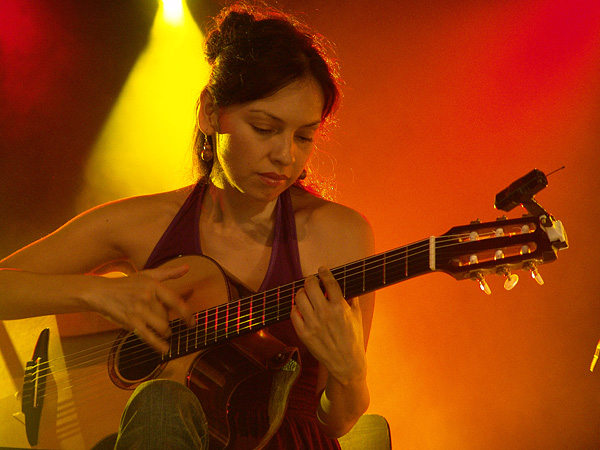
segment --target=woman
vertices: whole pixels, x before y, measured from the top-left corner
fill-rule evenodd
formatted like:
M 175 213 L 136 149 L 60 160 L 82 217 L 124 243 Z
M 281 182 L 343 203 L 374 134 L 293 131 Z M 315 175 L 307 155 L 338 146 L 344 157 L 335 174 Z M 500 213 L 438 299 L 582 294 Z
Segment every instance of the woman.
M 290 392 L 289 403 L 283 422 L 266 448 L 339 448 L 335 439 L 348 431 L 369 406 L 365 351 L 373 311 L 374 295 L 345 300 L 339 285 L 328 269 L 369 256 L 373 250 L 372 231 L 366 220 L 355 211 L 320 198 L 302 186 L 314 141 L 333 114 L 339 98 L 336 74 L 317 37 L 293 19 L 276 12 L 236 4 L 222 12 L 206 41 L 206 54 L 213 71 L 198 103 L 195 141 L 200 171 L 199 183 L 180 190 L 122 200 L 103 205 L 78 216 L 57 231 L 2 260 L 0 274 L 0 320 L 92 310 L 137 333 L 160 353 L 168 350 L 168 312 L 176 313 L 193 326 L 192 312 L 179 293 L 167 287 L 164 282 L 186 276 L 186 264 L 164 267 L 162 263 L 183 254 L 201 254 L 216 260 L 234 284 L 249 291 L 261 291 L 305 277 L 304 287 L 297 292 L 290 319 L 269 327 L 269 333 L 287 345 L 298 347 L 303 371 Z M 197 448 L 207 441 L 202 408 L 188 390 L 161 381 L 142 384 L 134 394 L 123 416 L 117 448 Z M 240 387 L 231 409 L 231 448 L 247 448 L 258 428 L 270 420 L 262 407 L 267 401 L 260 385 L 251 383 Z M 140 270 L 127 277 L 116 279 L 88 275 L 100 267 L 124 262 Z M 158 410 L 162 413 L 177 408 L 172 428 L 163 427 L 165 416 L 145 417 L 141 411 Z M 148 407 L 159 398 L 160 408 Z M 144 417 L 142 425 L 135 420 Z

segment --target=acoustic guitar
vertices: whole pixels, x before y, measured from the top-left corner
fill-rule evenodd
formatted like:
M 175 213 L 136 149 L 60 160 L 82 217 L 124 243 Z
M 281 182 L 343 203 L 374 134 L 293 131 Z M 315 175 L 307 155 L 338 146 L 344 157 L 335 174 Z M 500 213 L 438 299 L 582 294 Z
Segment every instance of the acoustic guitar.
M 182 278 L 166 282 L 194 307 L 196 326 L 187 327 L 177 318 L 171 320 L 172 334 L 169 351 L 164 357 L 154 352 L 132 332 L 107 328 L 105 323 L 95 323 L 94 316 L 48 316 L 0 323 L 0 439 L 0 447 L 87 450 L 108 435 L 117 431 L 121 414 L 134 388 L 144 381 L 159 378 L 175 380 L 188 386 L 199 398 L 207 414 L 212 449 L 225 450 L 230 442 L 228 417 L 230 401 L 239 385 L 247 378 L 257 377 L 281 384 L 284 392 L 293 384 L 300 365 L 296 352 L 267 334 L 264 328 L 289 318 L 295 294 L 303 285 L 303 279 L 262 292 L 236 298 L 222 269 L 211 259 L 198 255 L 182 257 L 165 264 L 170 265 L 188 264 L 191 270 Z M 347 299 L 418 276 L 438 271 L 444 272 L 459 280 L 474 280 L 489 294 L 485 276 L 497 273 L 506 278 L 505 288 L 511 289 L 516 282 L 516 270 L 527 270 L 542 284 L 536 266 L 556 260 L 558 250 L 569 247 L 561 222 L 548 215 L 519 217 L 453 227 L 448 232 L 338 267 L 332 271 Z M 273 402 L 280 416 L 285 411 L 286 393 L 279 390 Z M 278 422 L 275 418 L 262 440 L 255 445 L 259 449 L 277 428 Z M 36 335 L 42 330 L 35 345 Z

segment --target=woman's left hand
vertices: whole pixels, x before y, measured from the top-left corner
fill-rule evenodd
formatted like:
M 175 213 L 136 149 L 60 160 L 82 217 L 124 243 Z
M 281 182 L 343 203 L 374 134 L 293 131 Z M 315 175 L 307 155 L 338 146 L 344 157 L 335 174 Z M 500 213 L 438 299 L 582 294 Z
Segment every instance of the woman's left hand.
M 306 277 L 304 286 L 296 293 L 294 306 L 291 313 L 291 320 L 300 339 L 307 347 L 313 356 L 326 367 L 330 375 L 343 385 L 366 377 L 366 360 L 361 309 L 359 299 L 355 298 L 349 300 L 345 299 L 339 284 L 327 268 L 321 267 L 318 272 L 319 277 L 313 276 Z M 325 290 L 320 287 L 320 279 Z

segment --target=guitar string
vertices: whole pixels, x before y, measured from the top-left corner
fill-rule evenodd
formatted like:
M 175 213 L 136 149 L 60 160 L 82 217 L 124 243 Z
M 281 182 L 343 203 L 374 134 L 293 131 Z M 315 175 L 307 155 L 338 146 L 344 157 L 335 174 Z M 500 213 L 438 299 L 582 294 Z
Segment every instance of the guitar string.
M 271 289 L 261 293 L 257 293 L 242 299 L 240 299 L 228 304 L 236 304 L 241 301 L 242 302 L 256 296 L 260 294 L 270 295 L 278 289 Z M 200 314 L 207 312 L 211 313 L 211 312 L 223 307 L 225 304 L 223 305 L 219 305 L 209 308 L 204 311 L 195 314 L 198 319 Z M 288 289 L 301 280 L 295 280 L 297 281 L 280 286 L 279 289 L 281 291 Z M 78 353 L 85 357 L 90 357 L 90 350 L 94 351 L 94 347 L 89 349 L 80 351 Z M 346 273 L 346 279 L 355 273 L 349 272 L 351 273 Z M 389 264 L 396 261 L 393 259 L 385 261 Z M 73 353 L 73 354 L 69 356 L 77 358 L 77 353 Z M 102 344 L 98 347 L 103 350 L 104 344 Z M 405 257 L 405 254 L 402 254 L 400 259 Z M 412 254 L 408 254 L 409 257 L 415 256 Z M 389 252 L 387 253 L 393 252 L 393 250 Z
M 406 252 L 400 254 L 400 258 L 395 259 L 388 259 L 386 263 L 393 263 L 400 259 L 409 257 L 413 257 L 420 252 L 416 252 L 410 253 Z M 364 267 L 357 267 L 357 271 L 360 273 L 365 273 L 374 268 L 370 267 L 367 267 L 367 264 L 365 264 Z M 184 332 L 186 334 L 186 338 L 192 333 L 197 333 L 197 331 L 190 332 L 191 329 L 185 329 Z M 241 299 L 236 302 L 231 302 L 234 304 L 240 301 L 251 299 L 257 296 L 257 293 L 252 296 L 248 297 L 245 299 Z M 373 257 L 366 259 L 376 259 L 381 258 L 382 254 L 378 255 L 374 255 Z M 344 275 L 347 277 L 351 276 L 356 273 L 356 269 L 354 272 L 349 272 Z M 390 254 L 398 251 L 402 249 L 391 250 L 385 254 Z M 265 302 L 271 303 L 271 300 L 266 300 L 267 293 L 268 291 L 262 294 L 265 296 Z M 421 248 L 429 244 L 425 244 L 425 241 L 421 241 L 422 245 L 416 248 Z M 289 284 L 294 288 L 296 283 L 297 284 L 299 280 L 297 280 L 294 282 Z M 208 337 L 205 337 L 206 341 L 212 340 L 214 338 L 209 335 Z M 148 346 L 146 344 L 140 341 L 140 345 L 143 345 L 147 350 Z M 286 286 L 284 285 L 279 288 L 279 291 L 285 290 Z M 226 330 L 225 337 L 229 337 L 229 333 L 226 325 Z M 219 333 L 219 328 L 215 325 L 216 328 L 215 333 Z M 216 309 L 223 306 L 222 305 L 218 305 L 212 309 Z M 181 320 L 177 326 L 182 326 L 183 322 Z M 102 354 L 102 360 L 104 360 L 106 356 Z M 286 307 L 285 311 L 287 316 L 288 311 Z M 85 353 L 89 356 L 89 351 Z M 186 348 L 186 352 L 190 349 Z M 257 324 L 258 327 L 262 324 Z M 265 321 L 271 320 L 270 318 Z M 278 318 L 281 316 L 275 316 Z M 440 239 L 438 239 L 439 244 Z M 349 267 L 352 263 L 348 265 Z M 198 314 L 195 315 L 198 317 Z M 461 243 L 463 242 L 459 242 L 459 244 Z M 221 336 L 221 338 L 223 337 L 225 336 Z M 195 348 L 197 349 L 197 345 Z M 343 266 L 346 267 L 348 266 Z M 212 333 L 212 328 L 211 331 Z
M 106 358 L 106 350 L 112 347 L 114 340 L 109 343 L 102 344 L 94 348 L 51 360 L 45 363 L 41 371 L 41 377 L 50 375 L 53 373 L 59 373 L 66 369 L 56 369 L 60 362 L 64 362 L 65 366 L 69 366 L 69 370 L 75 369 L 80 365 L 93 364 L 95 359 L 94 353 L 99 354 L 99 361 L 104 361 Z M 264 300 L 270 304 L 265 315 L 270 314 L 269 310 L 273 301 L 271 298 L 273 295 L 271 290 L 262 294 L 270 299 Z M 138 347 L 143 354 L 139 356 L 147 356 L 148 345 L 141 341 Z M 286 289 L 289 285 L 293 285 L 299 281 L 297 279 L 295 282 L 279 287 L 280 292 Z M 241 299 L 233 303 L 235 304 L 252 298 L 254 296 L 250 296 L 245 299 Z M 208 311 L 217 309 L 221 304 L 203 312 L 209 315 Z M 242 315 L 241 326 L 245 326 L 247 323 Z M 208 341 L 215 339 L 210 335 L 204 338 Z M 86 358 L 82 363 L 76 363 L 80 358 Z M 196 313 L 196 321 L 198 321 L 201 313 Z M 76 383 L 78 380 L 72 378 L 71 383 Z M 199 334 L 204 335 L 205 331 L 203 329 Z M 67 364 L 67 360 L 71 360 L 72 364 Z M 199 327 L 196 326 L 195 332 L 197 332 Z M 136 358 L 135 353 L 132 357 Z M 392 259 L 390 263 L 395 262 Z M 405 257 L 404 253 L 401 257 Z M 138 363 L 134 361 L 134 365 Z
M 364 259 L 364 264 L 351 263 L 332 270 L 341 270 L 353 265 L 357 267 L 346 272 L 338 281 L 343 282 L 346 278 L 351 278 L 358 273 L 366 273 L 370 271 L 379 269 L 383 264 L 373 266 L 372 261 L 379 263 L 383 255 L 398 253 L 397 257 L 384 260 L 385 265 L 390 265 L 402 260 L 427 255 L 429 251 L 429 243 L 427 239 L 419 242 L 382 253 Z M 106 350 L 113 347 L 115 340 L 89 349 L 51 360 L 46 363 L 48 374 L 74 369 L 81 365 L 94 364 L 95 356 L 90 359 L 90 353 L 101 353 L 98 360 L 102 361 L 106 360 Z M 277 298 L 277 291 L 281 292 L 295 288 L 297 283 L 303 283 L 302 279 L 294 282 L 240 299 L 225 305 L 231 304 L 235 305 L 242 302 L 250 302 L 259 295 L 264 298 L 265 305 L 269 304 L 269 308 L 265 308 L 265 322 L 281 318 L 281 297 Z M 183 337 L 188 343 L 190 335 L 200 335 L 202 341 L 207 343 L 221 339 L 237 337 L 238 333 L 228 331 L 231 320 L 226 323 L 224 332 L 213 319 L 210 327 L 197 325 L 172 334 L 171 343 L 174 336 Z M 436 247 L 440 249 L 463 244 L 468 241 L 465 234 L 451 236 L 446 235 L 436 238 Z M 140 342 L 136 347 L 132 347 L 132 360 L 148 356 L 149 346 L 138 338 Z M 233 320 L 236 328 L 251 330 L 253 319 L 249 313 Z M 218 308 L 223 308 L 224 305 L 217 305 L 206 310 L 195 314 L 197 324 L 200 314 L 208 316 L 210 311 L 217 312 L 218 318 Z M 175 328 L 185 327 L 181 319 L 175 319 L 172 323 Z M 67 368 L 58 370 L 54 367 L 59 365 L 62 360 Z M 289 306 L 284 306 L 284 312 L 287 316 L 291 310 L 291 302 Z M 145 363 L 147 359 L 135 361 L 133 365 Z M 141 353 L 137 357 L 134 353 L 139 349 Z M 75 364 L 66 364 L 67 360 L 72 360 Z M 82 358 L 86 358 L 82 363 L 75 362 Z M 197 344 L 192 351 L 193 354 L 198 349 Z M 189 346 L 182 351 L 189 353 Z M 487 234 L 481 234 L 479 238 L 485 238 Z M 255 327 L 262 327 L 262 323 L 257 323 Z M 450 242 L 450 244 L 438 245 L 443 242 Z M 269 310 L 280 309 L 277 313 Z M 408 253 L 408 247 L 414 246 Z M 152 356 L 157 355 L 151 349 Z M 205 329 L 199 332 L 199 328 Z M 490 237 L 495 234 L 489 233 Z M 178 355 L 181 350 L 174 354 Z M 202 345 L 201 350 L 206 346 Z M 172 353 L 169 359 L 173 358 Z M 209 333 L 205 333 L 208 328 Z
M 392 264 L 398 260 L 410 257 L 412 258 L 420 253 L 424 255 L 425 252 L 414 251 L 415 249 L 413 249 L 412 253 L 405 252 L 399 254 L 399 258 L 389 259 L 385 262 L 388 264 Z M 219 333 L 218 325 L 217 327 L 215 323 L 215 328 L 214 333 L 211 325 L 211 334 L 207 335 L 204 340 L 207 342 L 216 339 L 220 339 L 224 337 L 228 337 L 231 333 L 227 331 L 228 329 L 226 325 L 226 330 L 225 335 L 219 337 L 214 335 Z M 354 275 L 357 271 L 360 273 L 365 273 L 374 268 L 369 266 L 365 262 L 364 267 L 356 267 L 356 270 L 348 272 L 345 275 L 346 278 Z M 280 292 L 290 288 L 294 288 L 297 283 L 302 280 L 296 280 L 295 282 L 279 287 Z M 191 334 L 197 334 L 199 330 L 191 331 L 187 327 L 184 331 L 186 339 Z M 424 247 L 428 247 L 430 245 L 425 241 L 421 241 L 416 248 L 420 250 L 420 249 Z M 443 239 L 437 238 L 437 244 L 442 240 L 456 240 L 455 238 L 447 236 L 442 236 Z M 255 293 L 254 295 L 231 303 L 234 304 L 246 300 L 251 299 L 257 296 Z M 251 318 L 247 322 L 241 321 L 240 328 L 246 328 L 247 323 L 251 323 Z M 364 260 L 375 259 L 380 259 L 383 254 L 378 254 Z M 385 254 L 389 254 L 403 250 L 400 248 L 398 249 L 392 250 L 385 253 Z M 268 293 L 274 291 L 272 290 L 262 293 L 265 297 L 269 297 L 272 295 Z M 140 346 L 143 347 L 147 350 L 148 348 L 147 344 L 146 344 L 140 340 Z M 272 303 L 274 300 L 264 298 L 266 303 Z M 176 326 L 184 326 L 182 321 L 180 319 L 179 322 Z M 219 305 L 211 309 L 222 308 L 223 305 Z M 102 362 L 107 357 L 104 353 L 102 356 Z M 89 356 L 89 351 L 85 351 L 85 355 Z M 268 312 L 266 312 L 265 316 L 273 314 Z M 285 310 L 286 316 L 288 313 L 287 306 Z M 89 359 L 85 363 L 89 365 L 90 361 Z M 271 320 L 271 318 L 264 320 L 267 322 Z M 347 267 L 353 264 L 352 263 L 343 267 Z M 455 243 L 456 244 L 460 244 L 464 242 L 465 241 L 461 242 Z M 189 346 L 185 351 L 188 352 L 189 350 Z M 196 316 L 198 319 L 199 315 L 197 312 Z M 275 316 L 275 318 L 279 318 L 281 316 Z M 258 324 L 255 326 L 259 326 L 262 324 Z M 280 308 L 281 306 L 274 305 Z M 197 344 L 194 348 L 197 349 Z M 444 246 L 438 246 L 440 248 Z M 197 326 L 192 328 L 198 328 Z M 70 367 L 69 370 L 73 370 Z M 413 248 L 415 245 L 413 243 Z M 67 357 L 63 358 L 66 359 Z M 290 308 L 291 311 L 291 305 Z
M 106 376 L 105 372 L 103 375 L 104 376 Z M 105 357 L 103 355 L 103 361 Z M 103 370 L 102 372 L 104 372 Z M 367 268 L 367 270 L 368 270 L 368 269 Z M 361 271 L 362 271 L 362 270 L 361 269 Z M 256 294 L 255 295 L 256 297 Z

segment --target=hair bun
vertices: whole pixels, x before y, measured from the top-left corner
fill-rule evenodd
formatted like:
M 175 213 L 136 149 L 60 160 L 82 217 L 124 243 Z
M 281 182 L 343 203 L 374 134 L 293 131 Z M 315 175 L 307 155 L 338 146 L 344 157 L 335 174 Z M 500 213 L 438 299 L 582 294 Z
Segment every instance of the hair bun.
M 252 26 L 255 20 L 252 14 L 245 12 L 232 11 L 224 17 L 217 17 L 216 27 L 207 37 L 205 48 L 205 52 L 208 62 L 212 65 L 225 48 L 234 44 L 238 43 L 242 40 L 247 40 Z

